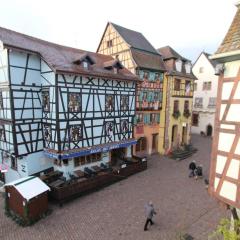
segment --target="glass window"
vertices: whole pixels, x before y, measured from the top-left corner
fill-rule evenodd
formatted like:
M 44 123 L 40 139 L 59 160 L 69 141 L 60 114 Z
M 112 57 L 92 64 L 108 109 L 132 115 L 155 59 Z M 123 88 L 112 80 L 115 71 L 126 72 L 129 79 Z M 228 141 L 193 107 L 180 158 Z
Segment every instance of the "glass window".
M 195 98 L 194 107 L 202 108 L 203 104 L 203 98 L 202 97 L 200 98 Z
M 176 69 L 179 73 L 180 72 L 182 71 L 182 61 L 180 60 L 176 60 Z
M 70 125 L 69 133 L 70 141 L 74 142 L 77 141 L 81 140 L 82 138 L 82 129 L 81 125 L 72 125 L 71 127 Z
M 149 77 L 149 72 L 148 71 L 144 71 L 143 78 L 144 79 L 148 79 Z
M 123 133 L 127 133 L 128 131 L 128 120 L 124 119 L 125 120 L 121 120 L 121 132 Z
M 192 125 L 194 126 L 198 126 L 199 118 L 199 114 L 197 113 L 193 113 L 192 116 Z
M 86 70 L 88 67 L 88 62 L 84 61 L 83 62 L 83 66 Z
M 42 92 L 42 103 L 43 111 L 48 112 L 50 111 L 50 100 L 49 93 L 49 89 L 43 89 Z
M 194 91 L 197 91 L 197 83 L 194 83 Z
M 180 91 L 180 87 L 181 81 L 180 79 L 174 79 L 174 90 L 176 91 Z
M 203 73 L 204 71 L 204 67 L 200 67 L 199 69 L 199 73 Z
M 113 42 L 114 41 L 110 40 L 108 41 L 107 42 L 107 47 L 109 48 L 113 46 Z
M 179 110 L 179 102 L 180 101 L 176 100 L 174 102 L 174 112 L 180 111 Z
M 46 142 L 50 142 L 51 138 L 51 129 L 49 124 L 43 124 L 43 137 Z
M 129 99 L 128 95 L 121 95 L 120 100 L 121 103 L 120 107 L 122 111 L 127 111 L 129 106 Z
M 110 112 L 114 111 L 114 95 L 106 95 L 105 105 L 106 109 L 106 111 Z
M 5 141 L 6 140 L 5 135 L 4 126 L 2 125 L 0 125 L 0 141 Z
M 190 81 L 186 81 L 185 84 L 185 95 L 189 96 L 191 92 L 191 82 Z
M 69 93 L 68 98 L 68 106 L 69 112 L 80 112 L 81 110 L 81 94 L 79 93 Z
M 210 108 L 214 108 L 216 105 L 216 98 L 215 97 L 211 97 L 210 96 L 209 101 L 208 107 Z
M 187 110 L 189 110 L 189 101 L 185 101 L 184 104 L 184 108 L 185 112 Z

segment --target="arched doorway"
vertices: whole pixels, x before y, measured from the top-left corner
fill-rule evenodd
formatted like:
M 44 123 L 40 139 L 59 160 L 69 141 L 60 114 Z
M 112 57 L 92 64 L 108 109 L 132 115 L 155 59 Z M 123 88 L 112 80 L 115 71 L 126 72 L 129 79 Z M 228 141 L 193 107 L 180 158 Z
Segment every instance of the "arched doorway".
M 142 137 L 138 139 L 136 146 L 136 152 L 139 153 L 145 152 L 147 149 L 147 141 L 146 137 Z
M 211 125 L 209 124 L 207 127 L 207 136 L 212 136 L 212 133 L 213 129 Z

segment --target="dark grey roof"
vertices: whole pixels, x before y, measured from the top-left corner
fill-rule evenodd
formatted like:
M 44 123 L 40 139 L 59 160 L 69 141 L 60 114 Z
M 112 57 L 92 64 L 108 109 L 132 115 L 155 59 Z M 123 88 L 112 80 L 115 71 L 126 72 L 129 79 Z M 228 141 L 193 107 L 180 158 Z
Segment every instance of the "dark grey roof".
M 114 61 L 113 57 L 83 50 L 59 45 L 54 43 L 49 42 L 39 39 L 23 34 L 7 29 L 0 27 L 0 41 L 2 41 L 4 46 L 8 48 L 15 48 L 33 52 L 39 54 L 55 72 L 67 73 L 80 74 L 85 74 L 100 77 L 111 77 L 114 79 L 130 80 L 134 80 L 139 81 L 137 77 L 125 68 L 119 70 L 118 74 L 116 74 L 112 71 L 106 70 L 105 65 L 110 61 Z M 89 58 L 92 64 L 88 69 L 84 68 L 82 65 L 76 64 L 79 61 L 83 60 L 85 58 Z
M 181 59 L 183 61 L 189 61 L 189 62 L 191 61 L 183 57 L 178 53 L 171 47 L 169 46 L 164 46 L 166 47 L 159 48 L 158 51 L 162 56 L 164 60 L 167 60 L 172 58 L 177 59 Z
M 113 23 L 110 23 L 127 43 L 132 47 L 138 49 L 149 52 L 153 53 L 158 54 L 156 50 L 151 44 L 142 34 L 142 33 L 128 29 Z
M 132 56 L 134 60 L 139 68 L 143 68 L 148 69 L 160 71 L 166 71 L 162 58 L 160 54 L 154 54 L 147 52 L 139 50 L 132 48 L 131 50 Z

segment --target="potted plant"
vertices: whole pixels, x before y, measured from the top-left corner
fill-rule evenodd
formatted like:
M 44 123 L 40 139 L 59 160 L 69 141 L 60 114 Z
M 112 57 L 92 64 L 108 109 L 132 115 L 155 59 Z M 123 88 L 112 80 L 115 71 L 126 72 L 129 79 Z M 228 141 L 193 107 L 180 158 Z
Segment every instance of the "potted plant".
M 177 110 L 173 112 L 172 116 L 176 119 L 178 119 L 180 116 L 181 115 L 179 110 Z
M 190 109 L 185 109 L 183 114 L 185 118 L 189 118 L 191 114 L 189 110 Z

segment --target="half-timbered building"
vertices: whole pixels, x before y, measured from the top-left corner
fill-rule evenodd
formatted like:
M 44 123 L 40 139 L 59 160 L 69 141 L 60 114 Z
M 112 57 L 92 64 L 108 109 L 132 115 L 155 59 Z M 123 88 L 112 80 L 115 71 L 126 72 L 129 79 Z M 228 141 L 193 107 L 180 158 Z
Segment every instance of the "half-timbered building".
M 98 53 L 114 56 L 115 59 L 119 59 L 125 67 L 142 79 L 142 82 L 137 83 L 136 104 L 136 113 L 134 133 L 134 137 L 138 140 L 136 145 L 134 148 L 134 153 L 139 154 L 151 154 L 158 151 L 158 146 L 162 141 L 164 134 L 164 118 L 161 116 L 163 104 L 163 87 L 165 67 L 160 54 L 159 54 L 145 37 L 141 33 L 123 27 L 113 23 L 108 23 L 105 30 L 97 50 Z
M 131 156 L 131 146 L 137 142 L 133 138 L 133 124 L 135 113 L 135 98 L 136 84 L 139 79 L 124 67 L 118 60 L 108 56 L 63 46 L 41 40 L 6 29 L 0 27 L 0 143 L 1 169 L 4 174 L 6 182 L 29 175 L 39 175 L 53 169 L 62 171 L 67 179 L 73 171 L 95 164 L 108 163 L 120 156 Z
M 240 209 L 240 119 L 239 115 L 240 103 L 240 0 L 237 5 L 238 10 L 228 32 L 227 33 L 222 43 L 215 54 L 211 57 L 221 63 L 216 66 L 216 73 L 219 77 L 218 91 L 214 135 L 212 150 L 210 180 L 209 192 L 222 202 L 234 207 Z M 236 211 L 233 212 L 236 218 Z
M 190 60 L 183 57 L 174 50 L 169 46 L 168 46 L 157 49 L 162 56 L 167 71 L 166 78 L 166 84 L 164 85 L 165 101 L 165 117 L 164 115 L 165 123 L 165 130 L 163 148 L 159 151 L 164 151 L 161 153 L 167 153 L 172 150 L 179 147 L 181 145 L 186 145 L 190 143 L 191 118 L 192 110 L 193 86 L 194 80 L 196 79 L 192 72 L 192 66 Z

